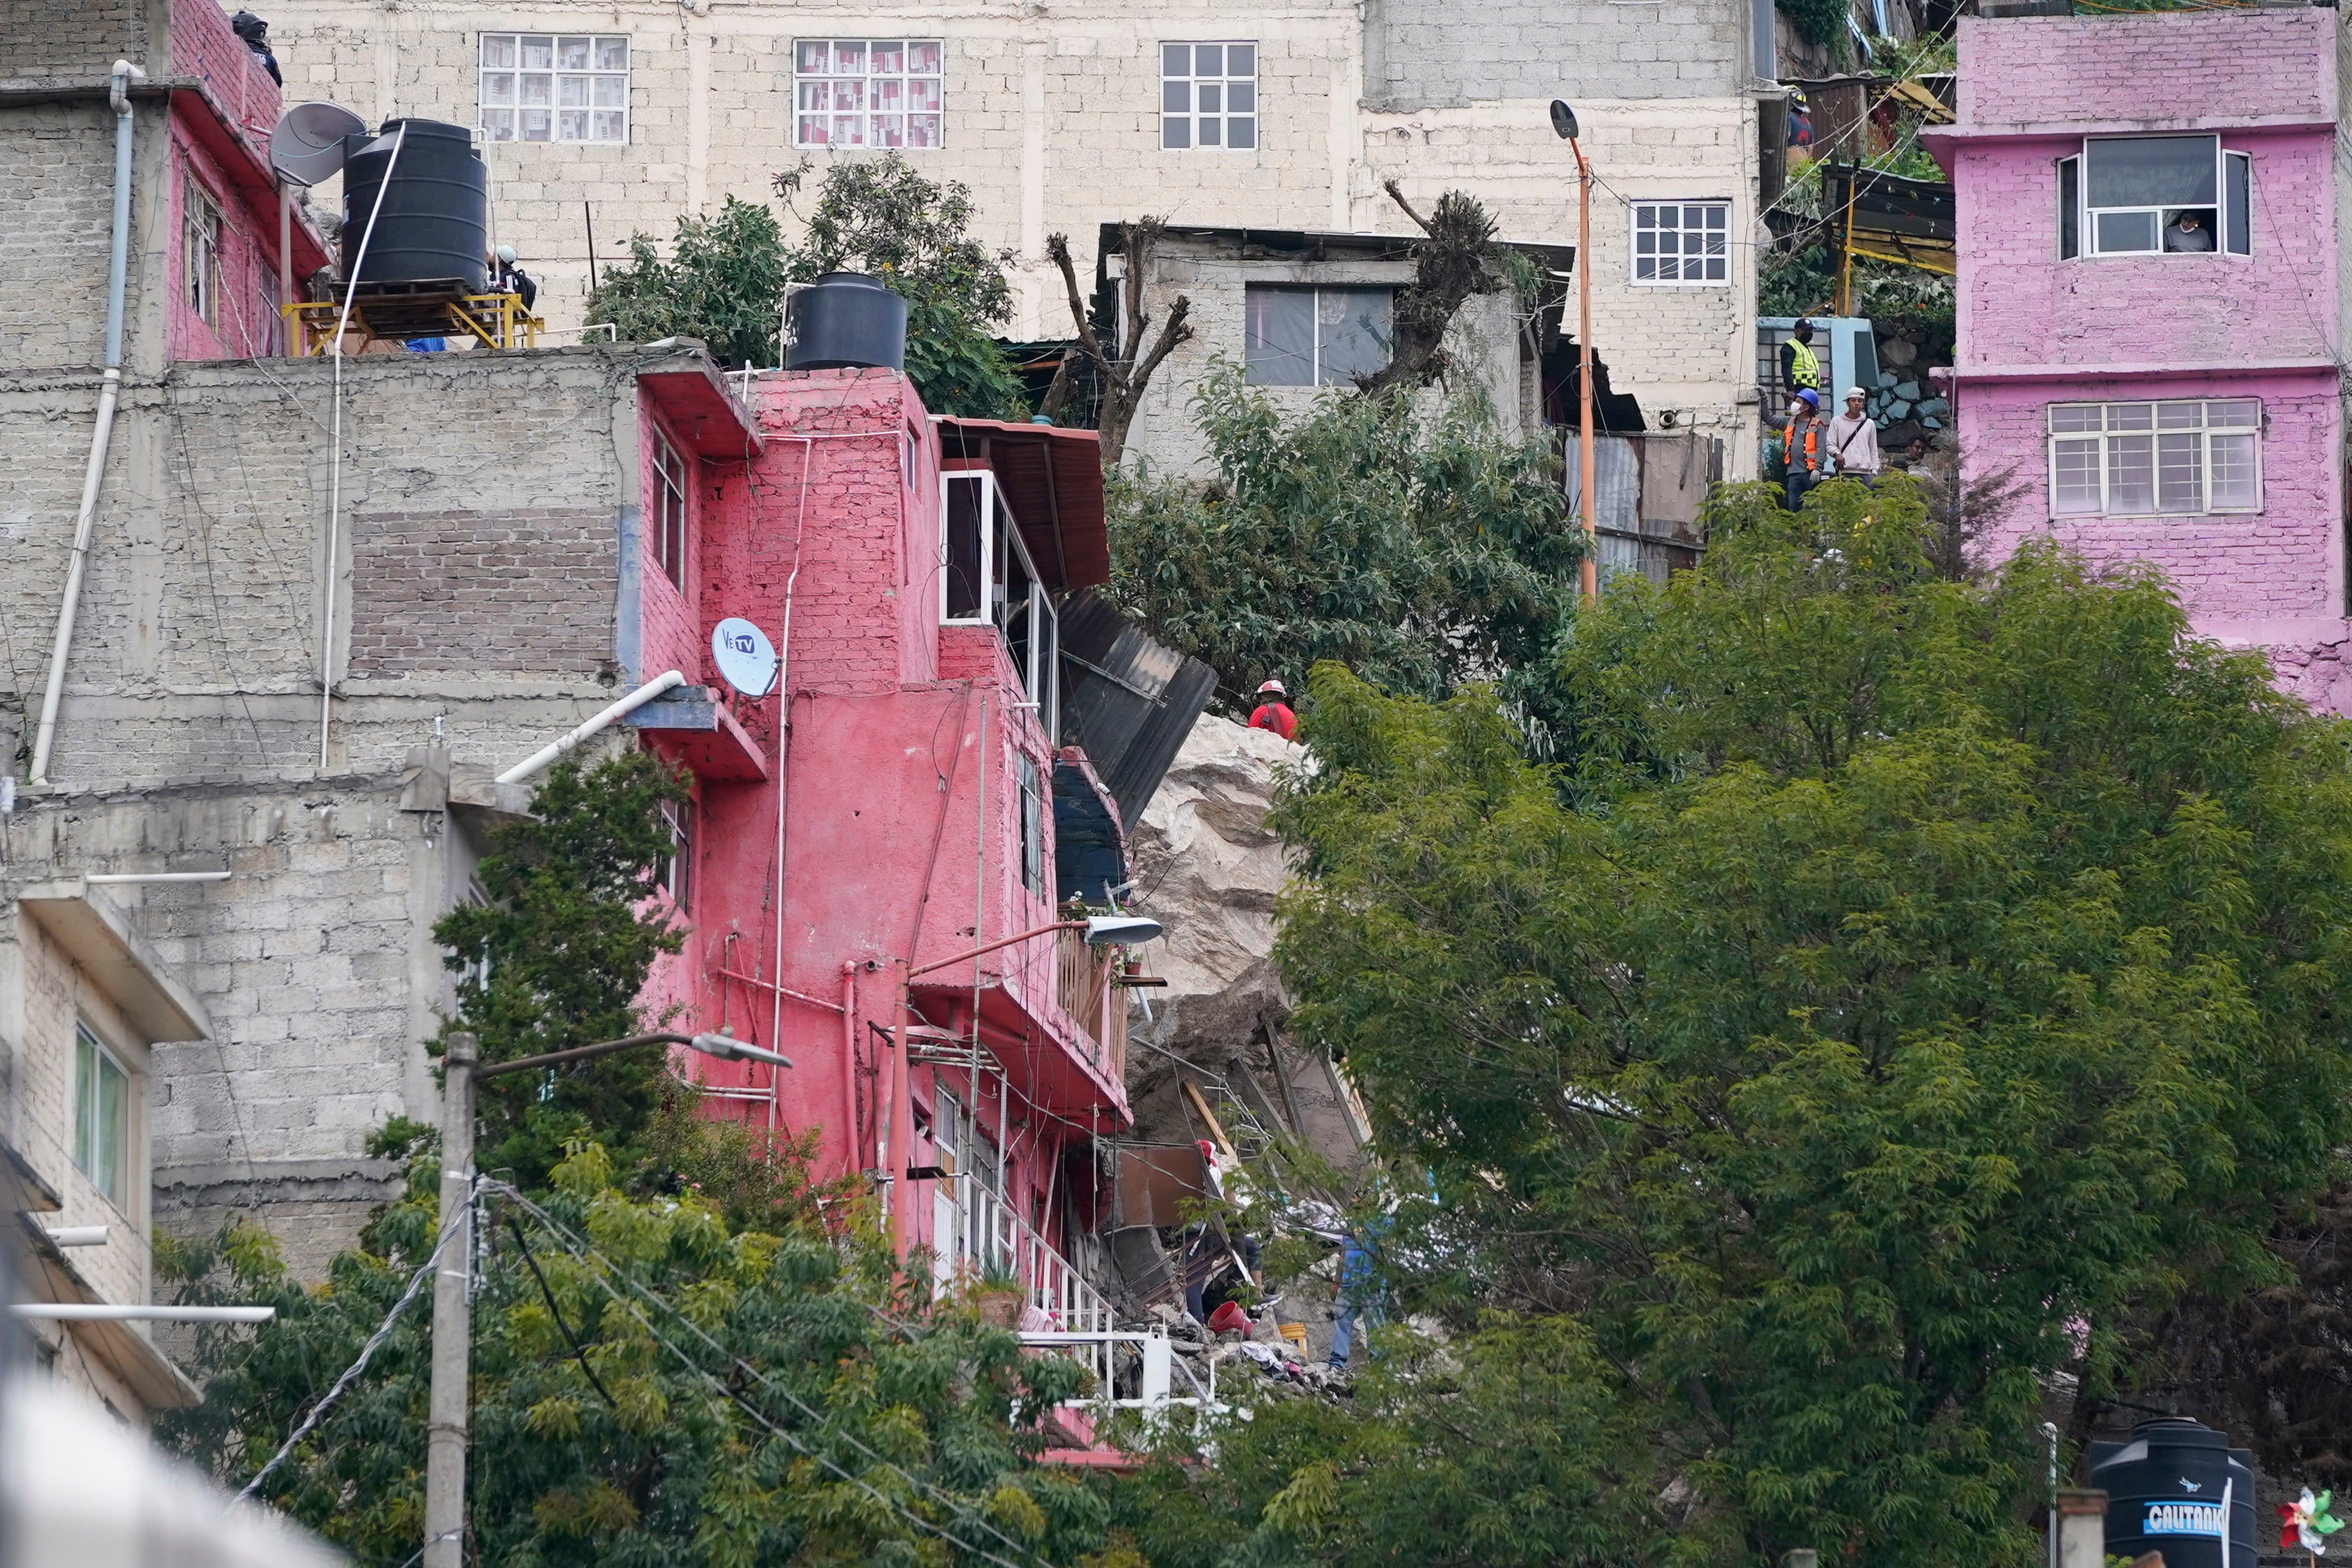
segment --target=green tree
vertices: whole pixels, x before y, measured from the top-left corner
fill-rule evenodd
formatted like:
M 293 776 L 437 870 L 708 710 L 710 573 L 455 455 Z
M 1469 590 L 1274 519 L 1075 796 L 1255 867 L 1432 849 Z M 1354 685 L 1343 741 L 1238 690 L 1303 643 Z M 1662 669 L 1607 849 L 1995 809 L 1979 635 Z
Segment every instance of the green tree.
M 737 1229 L 697 1190 L 648 1202 L 620 1191 L 601 1146 L 577 1145 L 533 1204 L 491 1196 L 491 1246 L 475 1300 L 467 1557 L 520 1568 L 745 1568 L 752 1563 L 1066 1563 L 1099 1536 L 1105 1505 L 1066 1474 L 1031 1465 L 1043 1408 L 1077 1392 L 1086 1373 L 1068 1359 L 1024 1355 L 1015 1339 L 953 1301 L 939 1306 L 891 1253 L 862 1201 L 814 1186 L 796 1159 L 765 1173 L 790 1221 L 768 1231 Z M 212 1243 L 163 1253 L 189 1300 L 271 1302 L 279 1318 L 260 1331 L 202 1331 L 194 1369 L 207 1377 L 205 1403 L 162 1422 L 164 1440 L 235 1487 L 252 1478 L 350 1363 L 429 1256 L 436 1228 L 437 1157 L 416 1143 L 405 1197 L 385 1208 L 320 1289 L 306 1290 L 288 1276 L 265 1232 L 234 1219 Z M 375 1568 L 410 1563 L 421 1540 L 430 1316 L 421 1301 L 397 1319 L 362 1378 L 261 1485 L 260 1495 Z
M 908 300 L 907 372 L 932 412 L 974 417 L 1021 418 L 1029 412 L 1025 395 L 1009 359 L 989 332 L 1012 316 L 1013 298 L 1005 269 L 1013 258 L 1010 251 L 991 253 L 969 233 L 975 213 L 969 188 L 960 182 L 933 183 L 894 150 L 877 158 L 835 163 L 827 171 L 801 242 L 787 259 L 791 277 L 803 282 L 830 271 L 856 271 L 877 277 Z M 808 164 L 778 181 L 787 194 L 796 189 Z
M 1904 480 L 1832 483 L 1791 518 L 1762 486 L 1727 487 L 1711 506 L 1706 563 L 1660 587 L 1622 579 L 1563 643 L 1569 762 L 1537 765 L 1487 689 L 1431 705 L 1323 666 L 1307 732 L 1322 766 L 1280 810 L 1308 874 L 1285 901 L 1278 952 L 1302 1037 L 1346 1058 L 1390 1157 L 1426 1166 L 1444 1198 L 1429 1244 L 1392 1249 L 1409 1300 L 1470 1323 L 1481 1308 L 1570 1321 L 1593 1350 L 1577 1378 L 1631 1419 L 1643 1450 L 1614 1461 L 1673 1517 L 1671 1550 L 1638 1518 L 1612 1523 L 1600 1557 L 1656 1563 L 1694 1543 L 1714 1560 L 1768 1563 L 1798 1545 L 1877 1568 L 2023 1563 L 2035 1552 L 2019 1507 L 2039 1492 L 2042 1391 L 2061 1375 L 2096 1394 L 2126 1377 L 2127 1331 L 2191 1284 L 2227 1298 L 2278 1279 L 2273 1216 L 2325 1188 L 2346 1141 L 2352 784 L 2346 731 L 2276 694 L 2263 659 L 2195 640 L 2168 586 L 2145 571 L 2099 576 L 2049 545 L 1975 583 L 1937 576 L 1925 505 Z M 1186 1489 L 1239 1561 L 1306 1561 L 1306 1546 L 1240 1554 L 1272 1516 L 1209 1471 Z M 1375 1437 L 1341 1421 L 1254 1462 L 1294 1483 Z M 1548 1497 L 1533 1458 L 1483 1483 L 1493 1500 Z M 1449 1420 L 1504 1420 L 1466 1387 Z
M 1216 474 L 1206 483 L 1179 478 L 1114 478 L 1111 497 L 1113 597 L 1172 646 L 1216 668 L 1226 693 L 1238 697 L 1271 676 L 1297 680 L 1316 660 L 1336 660 L 1389 689 L 1437 698 L 1466 679 L 1538 660 L 1554 642 L 1572 605 L 1583 538 L 1568 510 L 1556 455 L 1541 445 L 1506 442 L 1480 404 L 1459 397 L 1433 413 L 1416 406 L 1409 392 L 1323 394 L 1304 416 L 1290 416 L 1244 383 L 1240 366 L 1220 361 L 1195 395 L 1194 407 Z
M 631 261 L 606 269 L 587 304 L 589 321 L 614 322 L 621 341 L 645 342 L 679 334 L 700 339 L 721 364 L 769 366 L 777 363 L 782 304 L 787 275 L 782 228 L 769 206 L 728 195 L 716 215 L 681 214 L 667 258 L 654 237 L 639 232 L 630 237 Z
M 457 1014 L 447 1027 L 474 1032 L 486 1062 L 507 1060 L 637 1034 L 663 1024 L 644 1018 L 635 1004 L 656 957 L 681 951 L 682 936 L 651 896 L 656 874 L 672 847 L 662 807 L 685 797 L 685 782 L 651 753 L 631 751 L 584 772 L 569 759 L 551 767 L 534 795 L 534 816 L 498 826 L 477 874 L 488 902 L 457 906 L 436 922 L 433 932 L 457 980 Z M 572 1141 L 595 1137 L 633 1169 L 656 1107 L 662 1052 L 623 1052 L 535 1075 L 512 1075 L 482 1084 L 479 1166 L 536 1188 Z

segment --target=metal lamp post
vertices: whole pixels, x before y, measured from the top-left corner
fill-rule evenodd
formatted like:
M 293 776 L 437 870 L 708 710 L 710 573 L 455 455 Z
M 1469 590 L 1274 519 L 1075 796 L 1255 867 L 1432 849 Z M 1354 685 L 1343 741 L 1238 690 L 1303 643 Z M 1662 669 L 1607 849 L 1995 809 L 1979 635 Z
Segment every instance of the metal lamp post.
M 484 1066 L 478 1065 L 478 1042 L 471 1033 L 457 1032 L 447 1038 L 441 1139 L 440 1239 L 436 1247 L 428 1415 L 424 1568 L 461 1568 L 468 1436 L 470 1222 L 455 1224 L 450 1217 L 471 1207 L 477 1084 L 482 1079 L 509 1073 L 544 1068 L 652 1045 L 686 1047 L 721 1060 L 750 1059 L 790 1068 L 792 1063 L 781 1054 L 736 1040 L 729 1034 L 652 1033 Z
M 1595 501 L 1591 320 L 1590 277 L 1590 165 L 1579 144 L 1579 121 L 1566 100 L 1553 100 L 1549 110 L 1555 132 L 1568 142 L 1579 170 L 1579 237 L 1575 266 L 1579 288 L 1580 331 L 1580 467 L 1581 522 L 1587 549 L 1580 569 L 1580 594 L 1588 604 L 1597 601 L 1596 518 Z
M 1145 917 L 1121 914 L 1094 916 L 1079 921 L 1064 921 L 1043 925 L 916 967 L 909 959 L 898 961 L 889 1067 L 877 1131 L 877 1176 L 883 1189 L 879 1220 L 886 1232 L 895 1217 L 898 1185 L 892 1163 L 892 1135 L 898 1112 L 909 1024 L 911 979 L 1041 936 L 1062 931 L 1084 931 L 1088 946 L 1138 944 L 1156 939 L 1165 930 L 1160 922 Z M 977 1016 L 972 1025 L 977 1037 Z

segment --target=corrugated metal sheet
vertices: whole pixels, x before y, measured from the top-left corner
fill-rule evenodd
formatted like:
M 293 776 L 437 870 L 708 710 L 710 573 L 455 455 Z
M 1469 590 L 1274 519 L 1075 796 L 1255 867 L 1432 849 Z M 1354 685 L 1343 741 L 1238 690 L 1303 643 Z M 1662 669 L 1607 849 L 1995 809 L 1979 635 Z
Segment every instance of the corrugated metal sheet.
M 1066 599 L 1060 609 L 1062 664 L 1062 743 L 1079 746 L 1117 804 L 1122 825 L 1135 824 L 1213 692 L 1217 677 L 1213 668 L 1160 645 L 1099 595 L 1083 591 Z
M 1641 492 L 1641 470 L 1631 439 L 1604 435 L 1596 437 L 1593 455 L 1595 479 L 1595 522 L 1598 529 L 1636 532 Z M 1566 452 L 1566 483 L 1571 511 L 1581 517 L 1581 456 L 1575 432 L 1570 432 Z

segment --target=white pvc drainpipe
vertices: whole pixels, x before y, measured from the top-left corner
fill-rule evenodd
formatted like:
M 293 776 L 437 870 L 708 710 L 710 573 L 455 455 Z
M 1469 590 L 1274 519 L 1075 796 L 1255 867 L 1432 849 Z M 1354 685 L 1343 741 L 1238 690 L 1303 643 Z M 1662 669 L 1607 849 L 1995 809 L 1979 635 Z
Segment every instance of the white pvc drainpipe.
M 232 873 L 226 869 L 205 871 L 126 873 L 94 873 L 86 875 L 85 881 L 91 886 L 112 885 L 202 883 L 220 882 L 230 879 Z
M 7 1310 L 10 1316 L 21 1321 L 153 1321 L 203 1323 L 260 1323 L 274 1320 L 274 1307 L 191 1306 L 94 1303 L 36 1303 L 11 1304 Z
M 67 661 L 73 637 L 97 503 L 120 393 L 122 336 L 128 261 L 134 120 L 127 91 L 131 80 L 144 79 L 145 72 L 127 60 L 117 59 L 110 70 L 109 102 L 116 116 L 115 159 L 103 382 L 71 551 L 66 588 L 55 635 L 31 764 L 30 783 L 46 784 Z
M 686 682 L 681 671 L 673 669 L 641 686 L 563 736 L 497 776 L 497 784 L 515 784 L 535 773 L 604 729 L 656 697 Z

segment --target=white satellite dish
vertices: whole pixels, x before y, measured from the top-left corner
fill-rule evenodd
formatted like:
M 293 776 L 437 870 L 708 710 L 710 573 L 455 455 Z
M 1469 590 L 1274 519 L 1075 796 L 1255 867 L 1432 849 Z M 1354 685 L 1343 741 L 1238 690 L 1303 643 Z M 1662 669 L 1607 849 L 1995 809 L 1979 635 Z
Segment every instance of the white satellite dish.
M 752 622 L 737 616 L 720 620 L 712 633 L 711 652 L 721 677 L 740 695 L 754 700 L 763 698 L 774 686 L 780 667 L 777 654 L 764 633 Z
M 329 102 L 303 102 L 284 110 L 271 133 L 270 154 L 273 167 L 289 181 L 309 188 L 340 172 L 344 163 L 345 138 L 366 131 L 365 122 L 353 112 Z

